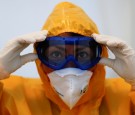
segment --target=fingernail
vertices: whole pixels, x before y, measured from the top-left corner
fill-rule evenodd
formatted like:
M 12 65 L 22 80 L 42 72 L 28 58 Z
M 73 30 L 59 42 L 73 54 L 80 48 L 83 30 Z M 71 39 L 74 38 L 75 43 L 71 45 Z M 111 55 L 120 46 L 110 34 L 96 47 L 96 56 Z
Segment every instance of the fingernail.
M 48 30 L 43 30 L 43 32 L 46 36 L 48 34 Z
M 93 33 L 92 35 L 95 36 L 99 34 Z
M 92 37 L 94 37 L 94 33 L 95 34 L 94 32 L 91 36 Z

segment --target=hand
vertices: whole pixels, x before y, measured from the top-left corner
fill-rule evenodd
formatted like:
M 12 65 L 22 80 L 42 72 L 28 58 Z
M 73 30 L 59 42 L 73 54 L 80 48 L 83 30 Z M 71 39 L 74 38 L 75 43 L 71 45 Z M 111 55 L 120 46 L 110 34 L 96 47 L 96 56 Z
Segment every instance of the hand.
M 110 67 L 119 75 L 123 78 L 129 83 L 133 86 L 135 87 L 135 51 L 130 47 L 123 41 L 117 38 L 109 36 L 104 35 L 92 34 L 92 36 L 95 40 L 96 41 L 101 44 L 105 45 L 114 53 L 115 57 L 115 59 L 111 59 L 102 57 L 99 63 L 106 65 Z
M 4 48 L 0 50 L 0 79 L 3 79 L 9 77 L 10 74 L 19 68 L 23 65 L 28 62 L 33 61 L 38 58 L 37 54 L 33 53 L 31 53 L 24 55 L 21 56 L 20 53 L 27 47 L 31 44 L 45 40 L 45 39 L 47 35 L 47 31 L 45 30 L 42 31 L 33 33 L 21 36 L 18 37 L 8 42 Z

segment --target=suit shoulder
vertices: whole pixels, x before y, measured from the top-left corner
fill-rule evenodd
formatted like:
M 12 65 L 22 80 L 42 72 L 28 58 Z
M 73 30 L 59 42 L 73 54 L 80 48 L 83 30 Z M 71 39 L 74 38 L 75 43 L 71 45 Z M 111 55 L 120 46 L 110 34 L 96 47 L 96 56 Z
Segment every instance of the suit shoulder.
M 11 75 L 9 78 L 2 80 L 1 81 L 2 85 L 3 84 L 4 89 L 13 89 L 17 87 L 18 87 L 18 88 L 23 86 L 26 85 L 36 85 L 40 84 L 40 86 L 42 82 L 41 81 L 39 78 L 27 78 L 20 76 L 15 75 Z
M 124 92 L 122 93 L 126 92 L 125 93 L 129 92 L 131 87 L 129 83 L 128 85 L 128 83 L 124 81 L 125 80 L 119 77 L 117 78 L 107 78 L 105 81 L 105 87 L 106 91 L 113 92 L 111 93 L 115 93 L 119 92 L 117 93 Z
M 124 113 L 124 115 L 129 115 L 130 113 L 130 99 L 129 97 L 130 87 L 132 87 L 121 78 L 107 78 L 105 81 L 105 94 L 102 100 L 101 106 L 100 107 L 100 111 L 101 115 L 107 115 L 111 113 L 115 113 L 113 114 L 119 113 L 121 115 Z

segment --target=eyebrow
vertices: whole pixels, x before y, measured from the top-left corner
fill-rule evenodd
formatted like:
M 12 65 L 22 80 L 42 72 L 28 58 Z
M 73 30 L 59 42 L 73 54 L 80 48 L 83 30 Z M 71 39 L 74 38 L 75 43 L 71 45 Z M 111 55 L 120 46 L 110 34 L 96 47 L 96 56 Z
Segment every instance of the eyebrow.
M 65 51 L 65 47 L 55 46 L 56 48 L 60 50 Z
M 82 47 L 80 48 L 76 48 L 76 51 L 81 50 L 83 50 L 88 48 L 90 47 Z
M 65 47 L 57 46 L 54 47 L 55 46 L 51 46 L 53 47 L 58 49 L 62 51 L 65 51 L 66 49 Z M 79 51 L 90 48 L 88 47 L 82 47 L 80 48 L 75 48 L 76 51 L 78 51 L 81 50 Z M 69 49 L 67 49 L 67 50 L 68 50 Z

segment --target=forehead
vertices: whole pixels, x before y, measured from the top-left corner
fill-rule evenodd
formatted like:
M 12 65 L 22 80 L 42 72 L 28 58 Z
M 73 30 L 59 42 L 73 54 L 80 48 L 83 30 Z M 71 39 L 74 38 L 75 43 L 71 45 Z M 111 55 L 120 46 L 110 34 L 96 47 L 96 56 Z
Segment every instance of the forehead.
M 59 36 L 63 37 L 76 36 L 81 36 L 81 35 L 76 33 L 70 32 L 65 32 L 58 35 Z

